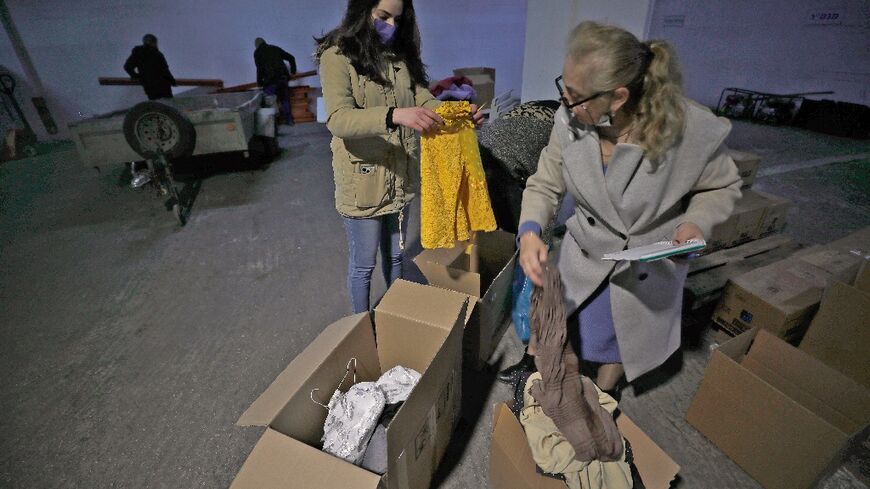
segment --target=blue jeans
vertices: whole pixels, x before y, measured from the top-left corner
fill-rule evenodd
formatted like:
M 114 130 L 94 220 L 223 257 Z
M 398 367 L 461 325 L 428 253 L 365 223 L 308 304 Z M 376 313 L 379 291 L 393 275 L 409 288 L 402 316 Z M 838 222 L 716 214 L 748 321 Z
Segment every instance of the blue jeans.
M 399 221 L 400 213 L 370 218 L 343 218 L 349 246 L 349 261 L 347 283 L 352 303 L 353 313 L 366 312 L 370 307 L 370 298 L 371 278 L 376 264 L 377 252 L 380 247 L 383 273 L 388 287 L 397 279 L 402 276 L 403 251 L 400 246 L 400 230 L 405 233 L 408 223 L 408 212 L 402 212 L 403 221 L 400 226 Z

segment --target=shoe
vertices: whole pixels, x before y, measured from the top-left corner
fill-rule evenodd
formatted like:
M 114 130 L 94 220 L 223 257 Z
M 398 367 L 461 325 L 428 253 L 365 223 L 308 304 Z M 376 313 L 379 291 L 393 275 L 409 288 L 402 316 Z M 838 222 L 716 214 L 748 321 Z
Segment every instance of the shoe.
M 534 357 L 526 353 L 525 352 L 519 362 L 514 365 L 508 367 L 501 371 L 497 375 L 497 379 L 501 382 L 508 384 L 513 384 L 520 375 L 524 372 L 532 372 L 536 370 L 534 362 Z
M 138 172 L 133 174 L 131 182 L 131 186 L 134 190 L 140 188 L 149 182 L 151 179 L 150 175 L 146 172 Z

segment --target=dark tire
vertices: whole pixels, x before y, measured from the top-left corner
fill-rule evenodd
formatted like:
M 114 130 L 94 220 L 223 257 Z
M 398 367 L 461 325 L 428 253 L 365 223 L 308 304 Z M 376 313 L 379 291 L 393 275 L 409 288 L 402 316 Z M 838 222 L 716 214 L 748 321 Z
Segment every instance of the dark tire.
M 137 104 L 128 111 L 125 117 L 123 127 L 125 139 L 132 149 L 145 158 L 156 158 L 160 150 L 168 158 L 172 159 L 190 156 L 193 152 L 196 144 L 196 131 L 191 121 L 174 107 L 159 102 L 150 101 Z

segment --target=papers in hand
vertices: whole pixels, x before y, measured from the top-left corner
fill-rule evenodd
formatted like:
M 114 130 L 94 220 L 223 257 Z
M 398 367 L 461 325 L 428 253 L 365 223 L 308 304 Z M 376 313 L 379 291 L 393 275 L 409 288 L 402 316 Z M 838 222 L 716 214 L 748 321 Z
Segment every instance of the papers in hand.
M 649 262 L 676 255 L 688 253 L 705 248 L 706 242 L 701 239 L 699 240 L 690 240 L 680 245 L 676 245 L 669 241 L 663 241 L 652 244 L 603 255 L 602 260 L 619 261 L 632 261 Z

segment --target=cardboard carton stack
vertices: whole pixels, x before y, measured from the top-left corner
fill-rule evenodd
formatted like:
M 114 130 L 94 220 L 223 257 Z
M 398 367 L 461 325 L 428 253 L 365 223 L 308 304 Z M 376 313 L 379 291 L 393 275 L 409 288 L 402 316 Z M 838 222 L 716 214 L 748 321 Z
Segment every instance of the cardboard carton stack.
M 755 180 L 761 159 L 757 155 L 730 149 L 725 149 L 737 165 L 739 175 L 743 180 L 742 194 L 729 218 L 712 229 L 701 258 L 692 261 L 685 285 L 684 310 L 694 312 L 685 318 L 689 321 L 705 325 L 709 323 L 709 313 L 729 279 L 758 267 L 789 256 L 801 246 L 782 234 L 791 202 L 787 199 L 750 188 Z
M 870 315 L 870 268 L 862 256 L 861 268 L 856 277 L 850 273 L 824 277 L 833 281 L 821 300 L 821 306 L 798 349 L 768 331 L 765 324 L 755 324 L 753 328 L 726 342 L 713 353 L 703 379 L 686 416 L 688 421 L 767 489 L 785 489 L 809 487 L 826 471 L 839 467 L 850 468 L 843 461 L 846 447 L 870 421 L 870 333 L 867 328 L 867 319 Z M 851 248 L 847 243 L 862 235 L 865 240 L 870 232 L 870 227 L 831 246 Z M 868 476 L 859 469 L 848 475 L 854 480 L 864 478 L 862 484 L 849 487 L 866 487 Z M 815 294 L 806 291 L 793 297 L 799 303 L 808 303 Z M 794 264 L 794 270 L 801 271 L 805 265 Z M 817 250 L 805 256 L 818 255 Z
M 781 232 L 785 224 L 785 218 L 791 203 L 788 199 L 751 189 L 756 177 L 761 158 L 749 153 L 728 149 L 728 154 L 734 159 L 743 182 L 742 197 L 737 202 L 730 218 L 712 229 L 705 253 L 710 253 L 720 249 L 729 248 L 754 240 L 760 239 Z
M 870 228 L 865 228 L 842 239 L 825 245 L 811 247 L 796 253 L 792 256 L 732 278 L 726 286 L 713 314 L 713 320 L 721 328 L 735 336 L 756 327 L 765 329 L 779 337 L 796 343 L 803 335 L 819 305 L 824 292 L 837 282 L 853 283 L 870 251 Z

